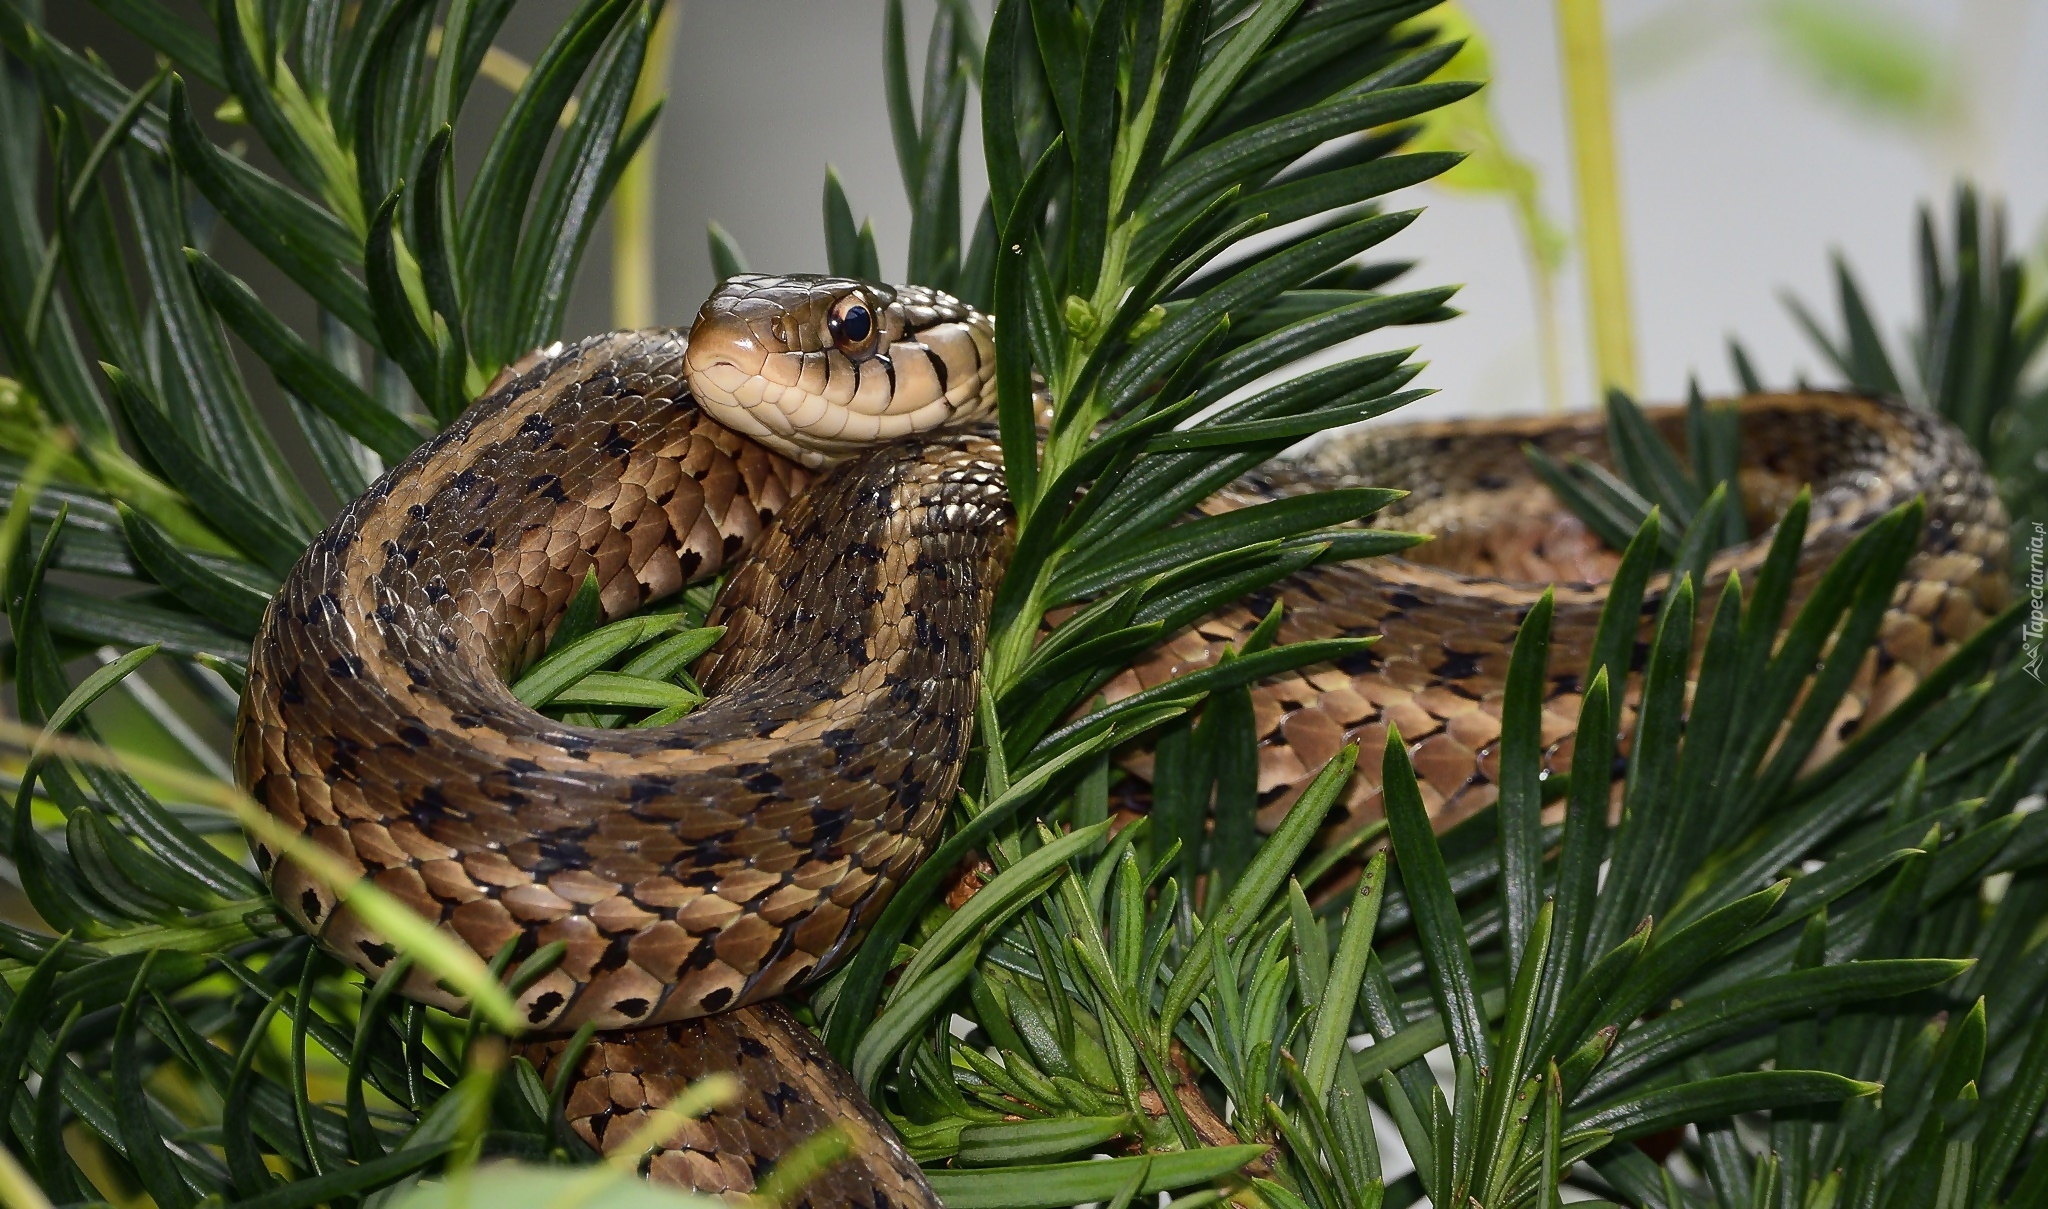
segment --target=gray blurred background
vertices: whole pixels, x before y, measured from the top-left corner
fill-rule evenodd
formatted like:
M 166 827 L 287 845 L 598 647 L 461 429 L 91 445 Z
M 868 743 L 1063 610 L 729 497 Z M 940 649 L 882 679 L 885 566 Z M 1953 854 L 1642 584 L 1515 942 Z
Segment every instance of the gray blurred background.
M 1643 394 L 1673 400 L 1696 370 L 1710 391 L 1731 385 L 1723 339 L 1739 332 L 1770 382 L 1824 372 L 1777 299 L 1788 288 L 1832 312 L 1829 250 L 1841 249 L 1860 272 L 1886 328 L 1895 332 L 1913 312 L 1912 217 L 1919 201 L 1935 197 L 1945 212 L 1950 181 L 1965 172 L 2005 197 L 2016 242 L 2038 242 L 2048 194 L 2048 0 L 1608 0 L 1624 205 Z M 682 8 L 668 66 L 669 101 L 660 129 L 655 270 L 658 318 L 686 323 L 712 283 L 705 223 L 722 222 L 758 269 L 822 270 L 820 195 L 825 164 L 836 164 L 857 213 L 873 215 L 885 269 L 900 273 L 908 234 L 905 204 L 890 145 L 880 74 L 882 0 L 669 0 Z M 1378 345 L 1419 343 L 1432 364 L 1423 381 L 1442 392 L 1415 410 L 1463 414 L 1537 410 L 1544 404 L 1530 266 L 1512 208 L 1499 198 L 1426 185 L 1394 200 L 1430 211 L 1386 250 L 1419 262 L 1412 284 L 1461 283 L 1464 317 L 1438 327 L 1387 334 Z M 1465 0 L 1464 9 L 1490 44 L 1494 82 L 1484 95 L 1506 144 L 1534 167 L 1544 213 L 1569 234 L 1573 204 L 1552 5 L 1541 0 Z M 1566 403 L 1591 402 L 1579 278 L 1569 259 L 1556 281 Z M 596 233 L 568 315 L 570 336 L 613 327 L 608 225 Z M 525 0 L 501 41 L 529 62 L 570 8 L 566 0 Z M 60 36 L 78 45 L 113 43 L 97 10 L 76 4 L 49 13 Z M 932 0 L 909 0 L 914 75 Z M 504 93 L 480 82 L 472 104 L 502 111 Z M 973 114 L 963 163 L 980 164 Z
M 1642 389 L 1649 398 L 1679 399 L 1693 371 L 1710 390 L 1733 386 L 1723 340 L 1739 332 L 1768 381 L 1825 373 L 1777 298 L 1787 288 L 1832 312 L 1829 251 L 1840 248 L 1859 273 L 1889 331 L 1902 326 L 1914 311 L 1913 214 L 1924 198 L 1946 211 L 1951 181 L 1964 172 L 2004 196 L 2015 241 L 2036 244 L 2048 210 L 2048 0 L 1608 0 L 1623 191 Z M 857 211 L 873 213 L 886 269 L 899 270 L 909 234 L 880 89 L 880 0 L 671 0 L 686 5 L 674 49 L 660 163 L 659 305 L 664 316 L 687 317 L 712 281 L 703 228 L 714 218 L 734 234 L 756 268 L 816 269 L 824 264 L 819 202 L 824 163 L 836 164 Z M 1394 201 L 1430 209 L 1388 251 L 1418 261 L 1413 283 L 1461 282 L 1464 317 L 1439 327 L 1388 334 L 1380 345 L 1420 342 L 1439 396 L 1419 406 L 1457 414 L 1538 410 L 1543 404 L 1530 273 L 1512 208 L 1501 199 L 1426 186 Z M 1533 164 L 1549 219 L 1570 233 L 1573 203 L 1552 4 L 1539 0 L 1464 0 L 1494 57 L 1490 110 L 1509 146 Z M 1584 407 L 1592 398 L 1577 272 L 1568 263 L 1557 284 L 1567 404 Z M 594 250 L 571 316 L 584 328 L 605 323 L 605 257 Z M 913 38 L 929 20 L 930 4 L 910 5 Z

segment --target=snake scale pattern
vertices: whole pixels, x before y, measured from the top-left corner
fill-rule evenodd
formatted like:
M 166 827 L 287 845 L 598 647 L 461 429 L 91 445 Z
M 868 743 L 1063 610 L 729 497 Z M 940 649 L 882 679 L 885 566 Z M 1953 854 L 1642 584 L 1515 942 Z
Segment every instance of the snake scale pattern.
M 554 1079 L 567 1033 L 588 1022 L 606 1031 L 581 1056 L 567 1106 L 572 1128 L 603 1151 L 692 1078 L 737 1072 L 748 1092 L 647 1158 L 652 1177 L 706 1191 L 747 1192 L 786 1147 L 832 1122 L 850 1131 L 855 1153 L 809 1189 L 813 1205 L 918 1206 L 937 1202 L 886 1124 L 773 997 L 831 968 L 934 841 L 966 753 L 988 606 L 1003 571 L 1009 520 L 998 447 L 985 429 L 994 394 L 991 323 L 943 293 L 831 279 L 740 277 L 723 284 L 691 329 L 616 333 L 533 356 L 339 515 L 289 576 L 258 637 L 236 739 L 237 776 L 270 812 L 486 956 L 564 942 L 567 956 L 518 1003 L 540 1040 L 525 1051 Z M 1501 686 L 1514 628 L 1546 582 L 1558 581 L 1553 668 L 1582 667 L 1612 561 L 1524 469 L 1521 442 L 1597 456 L 1598 420 L 1557 418 L 1375 429 L 1233 486 L 1212 508 L 1358 481 L 1419 489 L 1375 521 L 1438 535 L 1412 557 L 1314 569 L 1189 629 L 1108 686 L 1112 699 L 1212 662 L 1278 597 L 1287 603 L 1282 639 L 1380 633 L 1369 656 L 1291 674 L 1257 689 L 1262 823 L 1276 823 L 1316 769 L 1346 741 L 1373 742 L 1398 723 L 1443 826 L 1490 803 Z M 1815 497 L 1798 596 L 1860 527 L 1915 494 L 1928 500 L 1926 539 L 1831 737 L 1894 701 L 2003 603 L 2006 522 L 1972 451 L 1939 421 L 1890 402 L 1806 393 L 1746 401 L 1743 494 L 1760 527 L 1809 481 Z M 710 621 L 727 632 L 697 668 L 708 704 L 665 728 L 595 729 L 559 724 L 516 701 L 506 679 L 539 654 L 577 585 L 594 570 L 609 619 L 728 567 L 733 572 Z M 393 947 L 294 865 L 259 845 L 258 859 L 284 911 L 338 957 L 374 977 L 396 959 Z M 1560 673 L 1545 704 L 1548 759 L 1568 763 L 1579 685 Z M 1337 827 L 1375 817 L 1378 786 L 1362 767 Z M 1761 561 L 1762 539 L 1718 556 L 1707 588 Z M 415 972 L 403 993 L 458 1009 L 446 988 Z

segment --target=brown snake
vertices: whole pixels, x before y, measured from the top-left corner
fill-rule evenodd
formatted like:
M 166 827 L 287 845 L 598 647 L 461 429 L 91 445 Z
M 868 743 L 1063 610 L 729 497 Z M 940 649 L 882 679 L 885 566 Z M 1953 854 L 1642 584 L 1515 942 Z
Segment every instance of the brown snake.
M 684 1083 L 716 1069 L 740 1074 L 747 1098 L 688 1128 L 648 1161 L 653 1177 L 712 1191 L 746 1191 L 788 1144 L 832 1123 L 853 1133 L 856 1154 L 811 1189 L 813 1204 L 917 1205 L 937 1203 L 889 1129 L 808 1034 L 768 999 L 831 968 L 934 842 L 969 744 L 987 607 L 1004 568 L 1008 516 L 998 448 L 978 427 L 994 398 L 990 323 L 942 293 L 826 279 L 750 277 L 724 284 L 691 329 L 610 334 L 534 359 L 345 509 L 290 574 L 257 639 L 236 741 L 239 780 L 268 810 L 485 955 L 564 941 L 568 953 L 518 1004 L 535 1032 L 564 1034 L 589 1021 L 606 1030 L 583 1056 L 567 1108 L 573 1128 L 596 1147 L 615 1146 Z M 1373 742 L 1398 723 L 1443 826 L 1491 802 L 1500 692 L 1513 631 L 1545 582 L 1559 583 L 1553 669 L 1581 668 L 1612 561 L 1526 471 L 1519 443 L 1598 455 L 1598 419 L 1572 417 L 1373 429 L 1238 485 L 1224 502 L 1356 481 L 1418 488 L 1376 522 L 1438 534 L 1417 556 L 1313 568 L 1271 592 L 1287 604 L 1282 639 L 1382 634 L 1370 656 L 1290 674 L 1257 690 L 1262 823 L 1276 822 L 1315 770 L 1347 740 Z M 1746 401 L 1743 494 L 1760 528 L 1807 482 L 1815 500 L 1795 600 L 1853 534 L 1895 502 L 1926 496 L 1926 538 L 1830 740 L 1899 697 L 2003 602 L 2006 521 L 1972 451 L 1938 420 L 1893 403 L 1808 393 Z M 506 679 L 539 653 L 577 584 L 594 568 L 608 619 L 730 565 L 744 553 L 710 620 L 728 631 L 696 670 L 712 699 L 679 723 L 646 729 L 590 729 L 555 722 L 515 700 Z M 396 952 L 317 882 L 259 845 L 258 858 L 287 914 L 346 962 L 375 977 Z M 1271 602 L 1255 598 L 1190 628 L 1109 686 L 1112 699 L 1215 660 Z M 1547 758 L 1568 763 L 1578 685 L 1557 675 L 1545 707 Z M 1362 767 L 1341 810 L 1351 826 L 1377 815 L 1377 779 Z M 1761 561 L 1762 539 L 1718 555 L 1707 588 Z M 417 971 L 402 988 L 413 999 L 460 1009 L 447 990 Z M 560 1061 L 559 1039 L 528 1050 L 542 1067 Z

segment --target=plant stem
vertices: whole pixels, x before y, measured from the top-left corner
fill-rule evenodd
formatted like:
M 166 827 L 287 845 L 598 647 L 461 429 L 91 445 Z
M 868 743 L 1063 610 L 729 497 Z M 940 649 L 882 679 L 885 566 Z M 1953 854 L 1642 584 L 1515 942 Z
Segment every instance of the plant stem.
M 620 177 L 614 197 L 612 219 L 612 309 L 614 326 L 623 329 L 651 327 L 657 320 L 653 235 L 655 176 L 661 130 L 658 124 L 647 136 Z M 685 0 L 669 0 L 654 24 L 626 121 L 631 123 L 665 96 L 669 61 Z
M 1636 385 L 1634 342 L 1612 124 L 1609 72 L 1601 0 L 1556 0 L 1568 102 L 1588 299 L 1598 385 L 1633 392 Z

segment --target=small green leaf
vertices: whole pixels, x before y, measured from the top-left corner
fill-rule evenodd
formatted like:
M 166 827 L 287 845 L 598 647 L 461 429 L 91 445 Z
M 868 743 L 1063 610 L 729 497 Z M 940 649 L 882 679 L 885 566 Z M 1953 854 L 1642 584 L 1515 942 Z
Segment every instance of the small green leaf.
M 835 276 L 858 277 L 861 261 L 858 230 L 840 178 L 835 168 L 827 165 L 823 202 L 828 271 Z
M 521 674 L 512 685 L 512 694 L 525 704 L 536 708 L 549 703 L 575 683 L 596 672 L 625 651 L 656 638 L 679 626 L 684 619 L 675 614 L 650 614 L 617 621 L 549 651 L 548 655 Z
M 1137 1195 L 1144 1196 L 1205 1183 L 1236 1171 L 1267 1152 L 1263 1145 L 1202 1148 L 1125 1158 L 1039 1166 L 1008 1167 L 988 1172 L 937 1170 L 925 1173 L 940 1201 L 950 1209 L 1049 1209 L 1091 1201 L 1106 1201 L 1118 1195 L 1135 1170 L 1149 1165 L 1149 1173 L 1141 1184 Z
M 1439 1011 L 1447 1021 L 1453 1054 L 1479 1065 L 1492 1061 L 1475 981 L 1470 947 L 1407 750 L 1396 728 L 1389 727 L 1384 754 L 1382 778 L 1390 836 L 1414 913 Z
M 1733 1075 L 1668 1088 L 1573 1114 L 1567 1125 L 1568 1132 L 1597 1129 L 1611 1130 L 1617 1138 L 1641 1136 L 1704 1120 L 1785 1107 L 1835 1103 L 1854 1097 L 1871 1095 L 1881 1090 L 1880 1085 L 1820 1071 L 1760 1071 Z
M 1043 1161 L 1099 1149 L 1132 1129 L 1132 1119 L 1125 1115 L 1092 1117 L 1060 1117 L 1043 1120 L 969 1125 L 961 1130 L 957 1161 L 966 1166 L 1000 1166 Z
M 716 644 L 726 631 L 722 625 L 684 630 L 652 644 L 629 660 L 621 669 L 624 674 L 658 680 L 671 680 Z
M 1343 921 L 1337 953 L 1332 963 L 1326 995 L 1317 1003 L 1302 1075 L 1309 1089 L 1329 1089 L 1348 1041 L 1353 1011 L 1375 929 L 1386 882 L 1386 855 L 1378 852 L 1368 862 Z
M 593 671 L 553 694 L 546 703 L 557 706 L 591 706 L 613 709 L 668 709 L 693 707 L 705 700 L 700 694 L 665 681 L 621 673 Z
M 1838 1005 L 1883 999 L 1940 985 L 1969 967 L 1967 961 L 1940 959 L 1885 959 L 1854 962 L 1770 976 L 1736 988 L 1694 998 L 1681 1007 L 1647 1022 L 1620 1039 L 1585 1089 L 1585 1095 L 1596 1095 L 1620 1086 L 1656 1066 L 1758 1024 L 1809 1015 Z
M 721 225 L 715 221 L 707 223 L 707 238 L 714 277 L 723 280 L 746 273 L 748 269 L 748 261 L 734 237 Z

